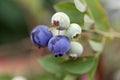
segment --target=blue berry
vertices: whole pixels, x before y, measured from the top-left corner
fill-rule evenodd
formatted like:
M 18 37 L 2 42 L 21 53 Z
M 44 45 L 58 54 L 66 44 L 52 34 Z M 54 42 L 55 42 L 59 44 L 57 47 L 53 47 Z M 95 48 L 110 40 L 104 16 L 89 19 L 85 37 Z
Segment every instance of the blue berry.
M 66 55 L 66 53 L 70 48 L 70 42 L 68 38 L 68 37 L 61 35 L 57 35 L 59 36 L 55 36 L 50 39 L 48 45 L 49 50 L 54 53 L 56 57 L 59 56 L 63 56 L 65 53 Z
M 48 32 L 48 26 L 44 25 L 39 25 L 35 27 L 32 31 L 30 37 L 33 43 L 39 47 L 46 47 L 48 44 L 49 39 L 50 41 L 50 37 L 51 39 L 53 35 L 52 34 L 49 30 Z

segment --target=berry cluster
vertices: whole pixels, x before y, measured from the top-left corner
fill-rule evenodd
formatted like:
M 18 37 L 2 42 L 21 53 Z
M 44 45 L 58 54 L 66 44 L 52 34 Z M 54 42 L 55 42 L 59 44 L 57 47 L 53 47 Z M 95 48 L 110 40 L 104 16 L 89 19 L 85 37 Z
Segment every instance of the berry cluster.
M 62 12 L 58 12 L 56 13 L 52 16 L 51 23 L 53 27 L 51 28 L 49 28 L 45 25 L 39 25 L 32 30 L 31 35 L 30 37 L 33 43 L 39 47 L 44 47 L 48 46 L 48 48 L 56 57 L 65 55 L 65 54 L 70 56 L 71 57 L 75 57 L 75 58 L 80 56 L 83 52 L 83 48 L 81 44 L 78 42 L 72 40 L 72 38 L 76 37 L 77 35 L 81 34 L 82 31 L 80 26 L 78 24 L 74 23 L 71 23 L 70 25 L 70 20 L 68 15 Z

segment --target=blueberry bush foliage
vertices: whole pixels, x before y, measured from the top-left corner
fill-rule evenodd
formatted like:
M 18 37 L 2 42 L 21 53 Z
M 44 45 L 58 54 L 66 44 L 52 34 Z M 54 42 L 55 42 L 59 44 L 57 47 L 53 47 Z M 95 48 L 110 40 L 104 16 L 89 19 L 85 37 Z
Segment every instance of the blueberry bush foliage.
M 47 72 L 43 74 L 40 76 L 38 77 L 42 80 L 76 80 L 79 75 L 83 74 L 88 73 L 88 78 L 89 80 L 93 80 L 95 75 L 95 72 L 97 68 L 99 59 L 100 56 L 103 51 L 105 44 L 107 40 L 111 40 L 115 38 L 120 38 L 120 34 L 115 32 L 112 32 L 110 27 L 105 13 L 102 7 L 99 2 L 99 0 L 74 0 L 74 3 L 70 2 L 60 2 L 54 5 L 54 10 L 55 8 L 56 12 L 60 12 L 64 13 L 68 15 L 70 19 L 70 23 L 75 23 L 79 25 L 80 25 L 82 31 L 83 32 L 69 40 L 72 41 L 76 41 L 82 44 L 87 43 L 92 51 L 88 52 L 84 51 L 87 50 L 86 46 L 83 45 L 84 50 L 79 53 L 83 53 L 84 54 L 76 58 L 72 58 L 65 55 L 66 56 L 62 56 L 66 53 L 58 53 L 55 51 L 60 51 L 55 49 L 57 47 L 61 49 L 60 45 L 57 45 L 53 48 L 51 44 L 52 43 L 56 42 L 58 40 L 60 44 L 62 44 L 62 46 L 67 46 L 61 51 L 66 52 L 67 52 L 69 48 L 67 45 L 71 46 L 70 45 L 68 39 L 64 36 L 58 36 L 51 38 L 53 39 L 48 42 L 52 42 L 50 43 L 48 43 L 48 47 L 51 52 L 51 53 L 55 53 L 55 57 L 53 54 L 49 54 L 38 60 L 41 65 Z M 44 39 L 38 39 L 34 34 L 38 33 L 33 31 L 34 33 L 31 38 L 34 43 L 38 45 L 39 40 L 47 40 L 52 37 L 52 34 L 49 32 L 46 33 L 47 37 L 44 37 Z M 46 36 L 43 34 L 47 31 L 45 30 L 42 31 L 39 32 L 44 33 L 39 35 L 40 36 Z M 55 25 L 58 25 L 60 23 L 55 21 L 54 20 Z M 41 42 L 46 44 L 42 46 L 47 46 L 47 42 L 43 41 L 44 42 Z M 74 26 L 70 31 L 75 30 Z M 80 46 L 75 48 L 76 50 L 79 49 Z M 61 40 L 60 42 L 59 40 L 60 38 Z M 60 34 L 60 32 L 57 33 Z M 44 26 L 46 25 L 41 25 Z M 62 57 L 57 57 L 60 56 Z M 61 27 L 60 29 L 62 29 Z M 39 47 L 41 47 L 40 45 Z M 85 53 L 85 57 L 84 55 Z M 33 37 L 35 38 L 32 38 Z M 65 43 L 67 44 L 64 44 Z

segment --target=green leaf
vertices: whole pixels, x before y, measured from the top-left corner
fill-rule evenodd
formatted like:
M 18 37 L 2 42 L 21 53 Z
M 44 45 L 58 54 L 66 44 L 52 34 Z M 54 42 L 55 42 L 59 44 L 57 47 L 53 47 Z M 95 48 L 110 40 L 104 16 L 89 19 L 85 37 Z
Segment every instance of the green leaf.
M 82 13 L 76 9 L 75 4 L 74 3 L 66 2 L 59 2 L 61 3 L 57 3 L 54 7 L 56 11 L 63 12 L 65 13 L 70 17 L 71 23 L 77 23 L 81 25 L 82 23 L 83 25 L 84 19 L 84 13 Z
M 39 60 L 39 61 L 41 65 L 42 67 L 43 65 L 43 68 L 49 72 L 54 73 L 59 73 L 63 72 L 62 65 L 61 67 L 62 64 L 61 63 L 65 60 L 61 57 L 57 57 L 57 58 L 52 55 L 49 55 L 44 57 L 40 59 Z
M 58 58 L 57 58 L 52 55 L 49 55 L 39 60 L 40 63 L 44 68 L 46 70 L 49 72 L 54 73 L 62 73 L 62 74 L 66 73 L 79 74 L 83 74 L 89 72 L 92 68 L 94 66 L 95 62 L 95 60 L 94 62 L 95 58 L 96 57 L 92 56 L 81 57 L 75 60 L 67 60 L 67 61 L 63 58 L 62 57 Z
M 93 1 L 89 0 L 84 0 L 87 4 L 89 9 L 90 9 L 91 12 L 93 17 L 94 17 L 94 19 L 96 22 L 96 28 L 99 29 L 104 30 L 108 30 L 109 28 L 109 26 L 107 18 L 105 12 L 99 2 L 99 0 L 91 0 Z
M 97 67 L 99 58 L 96 58 L 95 61 L 94 65 L 91 70 L 90 70 L 88 74 L 88 78 L 89 80 L 93 80 L 94 78 Z
M 85 57 L 81 57 L 75 60 L 71 60 L 65 61 L 62 65 L 66 71 L 67 71 L 74 74 L 83 74 L 89 72 L 95 63 L 94 62 L 94 56 L 89 56 Z
M 46 73 L 42 73 L 40 74 L 35 76 L 31 76 L 28 80 L 61 80 L 59 79 L 54 75 Z
M 91 39 L 90 38 L 89 43 L 91 47 L 94 51 L 100 51 L 102 48 L 103 47 L 101 41 L 93 39 Z

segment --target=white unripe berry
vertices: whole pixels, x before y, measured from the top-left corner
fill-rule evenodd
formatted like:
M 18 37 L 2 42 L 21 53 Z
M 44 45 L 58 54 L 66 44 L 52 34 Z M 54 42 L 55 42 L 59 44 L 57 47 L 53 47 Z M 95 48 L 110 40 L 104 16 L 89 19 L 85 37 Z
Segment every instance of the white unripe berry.
M 52 31 L 53 36 L 61 35 L 65 35 L 66 30 L 58 30 L 55 28 L 50 28 L 51 33 Z
M 12 80 L 27 80 L 25 77 L 21 76 L 15 76 L 15 78 L 14 76 Z
M 62 12 L 58 12 L 53 15 L 51 20 L 52 26 L 56 27 L 58 30 L 63 30 L 68 28 L 70 24 L 70 20 L 68 15 Z
M 73 41 L 72 40 L 69 52 L 67 54 L 71 57 L 77 58 L 78 57 L 82 55 L 83 51 L 83 47 L 80 43 Z
M 69 25 L 71 26 L 67 29 L 66 34 L 67 37 L 72 38 L 76 36 L 77 34 L 81 34 L 82 30 L 80 26 L 81 25 L 75 24 L 77 23 L 73 23 Z

